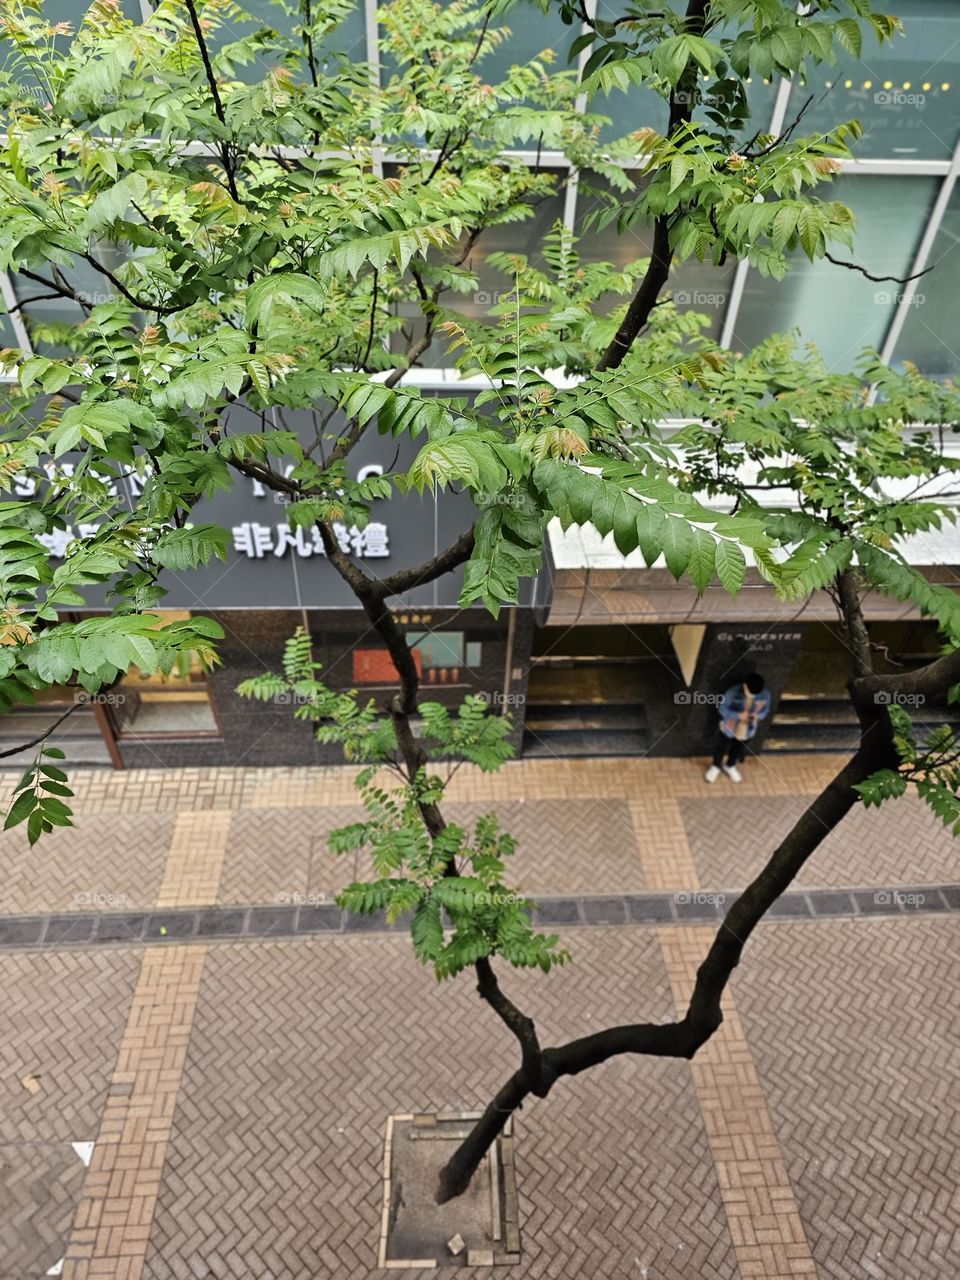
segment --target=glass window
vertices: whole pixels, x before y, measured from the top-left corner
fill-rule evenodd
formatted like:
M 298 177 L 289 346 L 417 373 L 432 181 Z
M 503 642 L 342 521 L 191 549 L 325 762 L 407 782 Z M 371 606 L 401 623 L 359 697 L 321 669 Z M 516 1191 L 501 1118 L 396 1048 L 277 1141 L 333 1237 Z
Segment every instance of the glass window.
M 45 354 L 62 353 L 65 349 L 50 341 L 44 332 L 46 326 L 67 324 L 76 325 L 83 320 L 84 314 L 79 304 L 63 297 L 48 297 L 54 290 L 26 277 L 15 274 L 10 277 L 18 301 L 31 298 L 21 310 L 37 350 Z M 89 306 L 98 305 L 118 296 L 118 292 L 109 279 L 87 262 L 75 258 L 71 266 L 59 268 L 67 282 Z M 116 245 L 101 241 L 93 250 L 98 260 L 109 270 L 115 273 L 125 259 L 125 252 Z M 51 274 L 48 265 L 33 269 L 36 273 L 50 280 Z
M 914 283 L 915 295 L 894 353 L 895 363 L 902 364 L 906 359 L 916 364 L 925 376 L 941 378 L 960 376 L 960 186 L 956 186 L 937 236 L 928 265 L 934 269 Z
M 487 257 L 496 252 L 512 252 L 530 256 L 532 263 L 543 267 L 543 259 L 536 251 L 553 224 L 563 216 L 564 197 L 561 182 L 566 176 L 566 171 L 553 171 L 557 181 L 556 192 L 534 204 L 532 216 L 522 221 L 513 221 L 483 230 L 463 266 L 475 272 L 478 282 L 477 291 L 471 294 L 445 293 L 441 304 L 473 319 L 483 318 L 499 300 L 500 295 L 513 289 L 513 279 L 487 264 Z M 449 352 L 449 344 L 442 334 L 436 333 L 429 349 L 421 358 L 421 363 L 430 367 L 451 367 L 456 357 Z M 415 339 L 424 331 L 422 313 L 415 302 L 399 304 L 398 313 L 404 317 L 406 331 Z M 407 337 L 400 333 L 391 336 L 391 349 L 401 353 L 407 346 Z
M 6 348 L 19 347 L 19 343 L 10 316 L 4 311 L 0 316 L 0 346 Z M 0 309 L 4 306 L 0 300 Z
M 114 732 L 119 740 L 126 740 L 149 736 L 219 736 L 219 729 L 214 712 L 206 672 L 194 654 L 181 655 L 168 676 L 161 673 L 145 676 L 133 667 L 110 696 L 109 705 Z M 159 610 L 159 626 L 190 617 L 190 612 Z
M 620 137 L 646 127 L 662 132 L 667 127 L 668 107 L 666 100 L 650 89 L 636 85 L 625 93 L 615 90 L 608 95 L 597 94 L 589 104 L 590 112 L 610 117 L 611 123 L 602 127 L 601 137 L 606 140 Z M 766 132 L 770 123 L 777 83 L 751 76 L 747 81 L 747 100 L 751 111 L 744 136 L 750 137 L 757 132 Z M 705 100 L 694 109 L 694 119 L 708 123 L 705 114 L 709 107 L 710 78 L 700 76 L 700 91 Z M 599 17 L 614 21 L 621 16 L 621 10 L 615 0 L 600 0 L 597 11 Z M 739 28 L 724 24 L 710 33 L 709 37 L 713 42 L 722 44 L 724 38 L 734 36 Z
M 581 182 L 577 202 L 577 231 L 581 238 L 577 247 L 582 259 L 590 262 L 607 261 L 621 268 L 639 259 L 648 258 L 651 252 L 652 225 L 640 223 L 625 232 L 618 232 L 615 221 L 600 229 L 588 229 L 587 218 L 592 211 L 606 206 L 603 197 L 604 184 L 594 176 Z M 705 333 L 716 339 L 720 333 L 736 265 L 732 260 L 721 267 L 693 258 L 673 264 L 668 285 L 678 309 L 707 315 L 711 321 Z M 630 299 L 610 299 L 605 308 L 611 308 Z
M 951 156 L 957 136 L 960 87 L 960 41 L 957 37 L 957 8 L 947 0 L 901 0 L 895 11 L 902 21 L 905 33 L 880 46 L 871 32 L 865 32 L 861 59 L 842 53 L 836 65 L 811 66 L 807 83 L 794 85 L 787 116 L 789 123 L 812 93 L 814 97 L 805 113 L 797 135 L 829 130 L 839 122 L 853 118 L 862 122 L 866 133 L 853 149 L 858 157 L 945 158 Z
M 902 286 L 895 282 L 872 282 L 859 273 L 821 260 L 811 263 L 799 252 L 792 269 L 780 283 L 750 269 L 730 346 L 745 351 L 772 334 L 798 328 L 803 340 L 817 343 L 830 367 L 849 369 L 865 346 L 881 346 Z M 855 247 L 852 253 L 841 246 L 832 251 L 837 258 L 856 262 L 874 275 L 904 277 L 910 273 L 915 251 L 938 188 L 938 179 L 851 175 L 834 183 L 834 197 L 850 207 L 857 219 Z
M 300 20 L 296 14 L 290 15 L 274 0 L 240 0 L 239 5 L 227 7 L 218 17 L 218 25 L 209 43 L 216 50 L 252 35 L 259 29 L 270 28 L 288 37 Z M 345 55 L 355 62 L 367 61 L 365 22 L 362 4 L 358 3 L 327 39 L 314 49 L 316 57 L 322 68 L 325 58 L 334 53 Z M 233 70 L 236 78 L 247 83 L 257 83 L 279 60 L 278 51 L 267 48 L 247 64 L 236 63 Z M 313 10 L 315 16 L 323 15 L 322 0 L 316 0 Z M 231 17 L 233 12 L 244 13 L 243 17 Z
M 611 122 L 601 128 L 601 139 L 611 140 L 647 127 L 663 132 L 668 122 L 668 103 L 651 89 L 636 86 L 624 93 L 615 90 L 607 96 L 598 93 L 588 105 L 589 112 L 609 117 Z M 746 137 L 768 130 L 776 91 L 776 83 L 751 76 L 746 83 L 750 115 L 745 132 Z M 708 108 L 709 81 L 701 77 L 701 92 L 706 100 L 694 110 L 694 119 L 706 121 L 705 113 Z
M 555 9 L 545 13 L 529 3 L 518 3 L 492 21 L 491 26 L 498 29 L 507 28 L 511 34 L 497 47 L 482 55 L 476 64 L 478 73 L 486 83 L 496 84 L 502 81 L 512 66 L 521 66 L 538 59 L 544 51 L 552 51 L 553 59 L 549 66 L 552 71 L 575 70 L 575 63 L 571 64 L 568 59 L 569 46 L 580 33 L 579 27 L 564 25 Z
M 5 761 L 5 766 L 27 768 L 35 758 L 36 746 L 27 746 L 45 732 L 49 734 L 45 745 L 58 747 L 66 752 L 71 764 L 110 764 L 111 758 L 97 715 L 98 710 L 108 707 L 111 694 L 102 694 L 96 702 L 79 687 L 64 685 L 56 685 L 39 691 L 31 703 L 18 703 L 0 715 L 0 750 L 9 751 L 23 747 Z M 52 726 L 73 706 L 78 708 L 50 732 Z
M 87 11 L 91 6 L 92 0 L 43 0 L 42 13 L 45 20 L 51 23 L 69 22 L 74 32 L 80 27 Z M 123 0 L 120 6 L 124 15 L 133 22 L 142 21 L 143 11 L 141 0 Z

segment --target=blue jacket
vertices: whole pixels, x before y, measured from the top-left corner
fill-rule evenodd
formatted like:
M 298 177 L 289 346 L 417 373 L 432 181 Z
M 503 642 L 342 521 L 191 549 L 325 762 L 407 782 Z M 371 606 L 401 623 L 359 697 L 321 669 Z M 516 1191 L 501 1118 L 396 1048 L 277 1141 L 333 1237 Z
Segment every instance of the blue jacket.
M 727 689 L 718 708 L 721 733 L 730 738 L 736 737 L 737 718 L 744 712 L 746 705 L 743 684 L 737 684 Z M 758 723 L 767 717 L 770 711 L 771 699 L 769 691 L 765 689 L 753 697 L 745 740 L 749 740 L 755 735 Z

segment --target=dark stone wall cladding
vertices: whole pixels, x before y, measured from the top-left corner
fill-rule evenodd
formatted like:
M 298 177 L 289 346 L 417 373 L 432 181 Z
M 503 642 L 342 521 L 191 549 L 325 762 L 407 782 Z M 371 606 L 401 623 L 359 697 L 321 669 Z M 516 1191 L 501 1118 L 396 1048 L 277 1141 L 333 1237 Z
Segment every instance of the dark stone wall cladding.
M 210 676 L 209 688 L 222 737 L 147 738 L 119 743 L 125 766 L 150 768 L 231 765 L 257 767 L 342 763 L 340 747 L 316 743 L 310 723 L 296 719 L 292 705 L 240 698 L 235 689 L 244 680 L 268 670 L 280 671 L 284 644 L 298 626 L 307 623 L 313 638 L 315 658 L 322 663 L 322 675 L 334 689 L 357 688 L 382 702 L 394 687 L 389 660 L 379 639 L 359 610 L 300 611 L 290 610 L 248 610 L 210 613 L 225 629 L 220 648 L 222 663 Z M 422 697 L 455 708 L 469 692 L 484 694 L 498 711 L 507 706 L 514 716 L 513 740 L 519 743 L 533 629 L 532 612 L 516 609 L 511 670 L 516 676 L 505 699 L 510 612 L 506 610 L 495 620 L 484 609 L 418 608 L 396 610 L 402 629 L 424 636 Z

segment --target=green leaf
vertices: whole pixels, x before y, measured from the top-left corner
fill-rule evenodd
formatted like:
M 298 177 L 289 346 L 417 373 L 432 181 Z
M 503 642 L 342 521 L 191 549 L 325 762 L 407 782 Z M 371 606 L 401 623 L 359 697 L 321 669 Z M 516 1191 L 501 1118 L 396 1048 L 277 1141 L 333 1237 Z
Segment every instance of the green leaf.
M 263 277 L 250 286 L 246 294 L 245 306 L 247 327 L 252 328 L 259 322 L 265 324 L 269 321 L 272 310 L 278 304 L 290 306 L 295 303 L 302 303 L 308 308 L 318 312 L 323 310 L 328 298 L 328 288 L 317 280 L 300 273 L 282 272 Z
M 68 787 L 59 782 L 48 779 L 43 779 L 40 783 L 41 789 L 46 792 L 61 796 L 73 796 L 73 791 Z
M 153 550 L 152 557 L 157 564 L 174 571 L 180 571 L 196 568 L 207 563 L 215 557 L 225 561 L 229 546 L 229 537 L 226 530 L 218 526 L 205 524 L 173 530 L 161 536 Z
M 36 793 L 32 790 L 20 792 L 9 810 L 4 823 L 4 830 L 9 829 L 17 825 L 29 817 L 36 807 L 37 803 Z
M 697 588 L 699 593 L 703 592 L 712 580 L 714 575 L 716 542 L 713 536 L 704 529 L 694 529 L 694 541 L 687 567 L 687 572 L 691 580 Z
M 666 517 L 661 536 L 663 553 L 668 567 L 675 578 L 679 579 L 687 568 L 694 549 L 695 540 L 693 531 L 688 523 L 682 519 L 674 517 Z
M 717 542 L 715 555 L 717 575 L 723 588 L 731 595 L 736 595 L 743 583 L 746 567 L 745 557 L 737 543 L 726 539 L 722 539 Z
M 423 961 L 435 961 L 443 949 L 443 929 L 439 902 L 432 896 L 423 900 L 415 911 L 411 926 L 412 937 L 415 954 Z
M 83 227 L 83 235 L 88 236 L 96 235 L 124 214 L 132 202 L 141 202 L 147 190 L 147 181 L 142 174 L 135 172 L 127 175 L 97 195 L 87 213 Z
M 639 546 L 647 566 L 653 565 L 660 556 L 663 550 L 662 541 L 666 518 L 661 508 L 653 502 L 640 507 L 636 519 Z

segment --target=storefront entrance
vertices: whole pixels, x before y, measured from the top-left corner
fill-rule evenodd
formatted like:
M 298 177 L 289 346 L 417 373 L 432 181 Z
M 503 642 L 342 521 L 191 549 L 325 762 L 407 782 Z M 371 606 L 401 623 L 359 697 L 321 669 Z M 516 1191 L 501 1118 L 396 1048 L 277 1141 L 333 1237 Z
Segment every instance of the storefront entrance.
M 841 751 L 854 749 L 859 739 L 859 726 L 846 689 L 851 673 L 850 656 L 838 624 L 812 623 L 805 625 L 798 658 L 783 690 L 775 718 L 764 748 L 768 751 Z M 929 662 L 939 654 L 941 645 L 933 624 L 917 620 L 900 622 L 868 622 L 868 629 L 873 649 L 873 662 L 878 675 L 908 671 Z M 924 730 L 957 718 L 944 700 L 925 703 L 922 708 L 908 708 L 922 737 Z
M 523 753 L 526 757 L 555 756 L 640 755 L 650 751 L 661 731 L 657 692 L 680 688 L 680 671 L 667 626 L 613 626 L 539 627 L 534 637 L 524 722 Z

